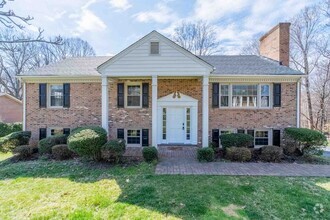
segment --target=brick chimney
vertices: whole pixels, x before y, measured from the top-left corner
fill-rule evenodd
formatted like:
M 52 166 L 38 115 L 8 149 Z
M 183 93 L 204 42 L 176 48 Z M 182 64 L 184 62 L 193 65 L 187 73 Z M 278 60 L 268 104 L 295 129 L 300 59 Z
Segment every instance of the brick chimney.
M 274 27 L 259 39 L 260 43 L 260 55 L 263 56 L 279 61 L 282 65 L 289 66 L 289 58 L 290 28 L 290 23 L 280 23 Z

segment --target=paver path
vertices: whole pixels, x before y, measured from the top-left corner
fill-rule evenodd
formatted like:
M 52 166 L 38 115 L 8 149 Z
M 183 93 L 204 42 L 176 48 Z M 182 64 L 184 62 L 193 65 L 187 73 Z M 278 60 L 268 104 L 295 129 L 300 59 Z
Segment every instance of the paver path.
M 199 163 L 196 159 L 196 148 L 192 147 L 177 147 L 175 148 L 160 149 L 160 161 L 156 168 L 156 174 L 161 174 L 202 175 L 236 175 L 259 176 L 299 176 L 330 177 L 330 165 L 312 165 L 308 164 L 274 163 L 238 163 L 226 162 Z

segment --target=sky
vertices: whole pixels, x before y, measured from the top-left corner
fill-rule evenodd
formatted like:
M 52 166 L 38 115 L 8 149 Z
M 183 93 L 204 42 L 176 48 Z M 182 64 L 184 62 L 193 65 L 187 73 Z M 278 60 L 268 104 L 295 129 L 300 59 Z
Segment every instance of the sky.
M 221 54 L 238 54 L 245 43 L 252 39 L 260 36 L 278 23 L 288 21 L 306 6 L 317 2 L 312 0 L 16 0 L 12 2 L 8 2 L 5 9 L 12 9 L 17 14 L 23 16 L 31 15 L 35 19 L 25 28 L 29 31 L 37 33 L 38 27 L 43 27 L 45 36 L 79 37 L 89 42 L 95 50 L 97 55 L 114 55 L 153 30 L 157 30 L 166 36 L 173 34 L 175 28 L 184 21 L 191 21 L 204 20 L 215 27 L 217 37 L 221 44 Z

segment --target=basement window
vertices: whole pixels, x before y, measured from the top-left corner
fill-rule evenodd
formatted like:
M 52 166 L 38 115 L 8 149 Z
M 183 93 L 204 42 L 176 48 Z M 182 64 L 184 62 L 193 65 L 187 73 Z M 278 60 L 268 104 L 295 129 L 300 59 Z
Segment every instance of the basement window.
M 159 42 L 150 42 L 150 54 L 153 55 L 159 55 Z

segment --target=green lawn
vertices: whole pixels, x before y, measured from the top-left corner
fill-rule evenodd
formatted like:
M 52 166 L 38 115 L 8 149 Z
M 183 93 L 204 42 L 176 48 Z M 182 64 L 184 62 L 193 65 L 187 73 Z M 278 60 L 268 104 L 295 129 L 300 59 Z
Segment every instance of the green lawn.
M 330 219 L 330 179 L 324 178 L 290 178 L 268 177 L 236 177 L 214 176 L 155 176 L 154 171 L 154 166 L 146 164 L 128 167 L 112 167 L 106 164 L 96 164 L 71 160 L 62 162 L 37 160 L 17 163 L 11 163 L 7 161 L 0 162 L 0 219 L 107 219 L 111 218 L 132 219 L 247 219 Z

